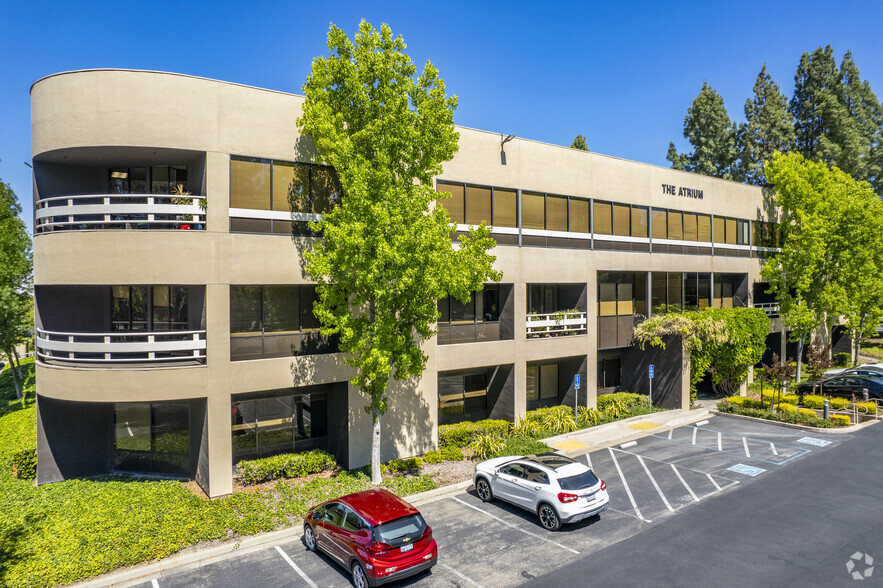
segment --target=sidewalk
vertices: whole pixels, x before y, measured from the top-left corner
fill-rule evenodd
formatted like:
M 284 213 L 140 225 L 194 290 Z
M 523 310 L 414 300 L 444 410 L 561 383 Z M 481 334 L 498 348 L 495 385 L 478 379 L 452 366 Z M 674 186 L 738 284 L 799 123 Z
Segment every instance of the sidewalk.
M 706 407 L 687 411 L 673 410 L 639 416 L 545 439 L 543 441 L 554 449 L 570 457 L 581 455 L 608 447 L 644 437 L 651 434 L 708 419 L 711 415 Z

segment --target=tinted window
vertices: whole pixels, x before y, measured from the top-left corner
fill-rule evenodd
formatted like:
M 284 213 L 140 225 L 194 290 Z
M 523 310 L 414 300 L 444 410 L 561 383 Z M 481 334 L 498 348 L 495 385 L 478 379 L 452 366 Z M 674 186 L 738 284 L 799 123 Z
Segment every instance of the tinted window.
M 343 507 L 345 514 L 345 518 L 343 524 L 343 528 L 352 531 L 358 531 L 365 527 L 361 518 L 351 509 L 347 507 Z
M 338 503 L 333 503 L 326 506 L 324 520 L 327 522 L 336 526 L 342 526 L 345 514 L 342 506 Z
M 373 531 L 374 535 L 374 540 L 394 546 L 404 543 L 405 538 L 412 539 L 421 536 L 426 525 L 420 513 L 404 517 L 376 526 Z
M 549 482 L 548 475 L 544 472 L 538 468 L 531 466 L 525 466 L 526 474 L 526 479 L 530 482 L 544 484 L 548 484 Z
M 558 482 L 562 490 L 578 490 L 591 487 L 598 483 L 598 480 L 591 471 L 586 471 L 584 473 L 569 477 L 559 479 Z
M 518 464 L 511 464 L 503 467 L 498 471 L 502 474 L 508 475 L 519 478 L 524 478 L 526 475 L 525 470 L 525 466 Z

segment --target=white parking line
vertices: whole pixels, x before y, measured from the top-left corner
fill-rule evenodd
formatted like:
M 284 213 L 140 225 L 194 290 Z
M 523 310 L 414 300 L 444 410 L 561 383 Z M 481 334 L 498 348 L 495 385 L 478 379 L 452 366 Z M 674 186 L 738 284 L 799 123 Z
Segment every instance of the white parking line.
M 692 445 L 695 445 L 696 443 L 697 438 L 698 428 L 693 428 L 692 439 Z
M 639 517 L 634 514 L 623 511 L 610 507 L 606 510 L 612 512 L 633 518 L 648 523 L 652 523 L 652 520 L 647 519 L 642 517 Z
M 318 588 L 318 586 L 296 565 L 284 551 L 280 546 L 274 546 L 277 551 L 283 558 L 295 571 L 299 575 L 304 579 L 311 588 Z
M 699 502 L 700 500 L 687 483 L 678 470 L 674 464 L 670 464 L 671 467 L 688 492 L 696 502 Z
M 589 453 L 585 454 L 585 455 L 588 467 L 593 470 L 592 461 Z
M 638 518 L 644 520 L 631 492 L 616 458 L 612 448 L 608 448 L 609 451 L 622 482 L 627 493 L 629 499 Z
M 478 507 L 471 505 L 464 501 L 455 497 L 451 497 L 451 499 L 494 519 L 521 532 L 552 544 L 570 552 L 578 555 L 579 552 L 571 548 L 521 528 L 501 518 L 491 514 Z
M 658 484 L 655 479 L 652 475 L 649 469 L 641 456 L 637 456 L 638 459 L 663 502 L 668 509 L 668 510 L 673 512 L 674 510 L 666 498 Z
M 751 457 L 749 449 L 747 443 L 747 438 L 743 436 L 742 438 L 744 450 L 746 457 L 750 458 Z
M 630 441 L 620 445 L 620 448 L 624 449 L 629 447 L 636 446 L 638 442 L 634 441 Z
M 460 578 L 475 586 L 479 588 L 483 588 L 482 586 L 470 578 L 466 576 L 450 566 L 445 564 L 442 562 L 438 562 L 440 566 L 450 571 Z
M 722 446 L 722 433 L 720 432 L 718 432 L 718 451 L 722 452 L 723 451 Z
M 668 439 L 672 439 L 673 430 L 675 429 L 670 429 L 668 433 Z
M 774 455 L 778 456 L 779 455 L 773 442 L 770 442 L 770 447 Z
M 706 473 L 706 475 L 718 491 L 721 491 L 722 489 L 714 479 L 709 473 Z
M 159 588 L 159 584 L 157 579 L 155 578 L 151 580 L 151 582 L 152 588 Z
M 708 420 L 703 420 L 696 423 L 695 422 L 695 426 L 700 427 L 710 424 Z

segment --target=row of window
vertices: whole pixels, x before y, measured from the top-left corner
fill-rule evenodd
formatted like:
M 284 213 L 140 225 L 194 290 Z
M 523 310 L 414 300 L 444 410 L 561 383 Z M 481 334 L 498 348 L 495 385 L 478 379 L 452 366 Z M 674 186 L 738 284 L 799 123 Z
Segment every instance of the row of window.
M 185 286 L 111 286 L 111 327 L 113 331 L 187 331 L 188 325 L 189 288 Z
M 703 214 L 594 200 L 526 191 L 521 191 L 521 227 L 527 229 L 647 238 L 652 227 L 652 238 L 734 245 L 750 245 L 749 221 Z M 518 195 L 515 189 L 478 186 L 439 180 L 436 190 L 449 194 L 449 198 L 441 199 L 440 203 L 448 212 L 452 221 L 458 224 L 477 225 L 484 221 L 495 227 L 518 228 Z M 757 242 L 768 241 L 773 232 L 768 223 L 757 223 L 761 227 L 756 228 Z
M 186 165 L 163 165 L 165 166 L 118 168 L 109 169 L 109 194 L 171 194 L 180 185 L 183 190 L 187 191 L 188 170 Z
M 235 208 L 287 212 L 297 212 L 319 214 L 327 213 L 340 201 L 342 189 L 333 167 L 303 163 L 235 156 L 231 156 L 230 169 L 230 207 Z
M 238 460 L 314 448 L 317 440 L 327 436 L 328 416 L 327 392 L 312 392 L 245 400 L 232 401 L 231 419 L 233 454 L 234 462 Z

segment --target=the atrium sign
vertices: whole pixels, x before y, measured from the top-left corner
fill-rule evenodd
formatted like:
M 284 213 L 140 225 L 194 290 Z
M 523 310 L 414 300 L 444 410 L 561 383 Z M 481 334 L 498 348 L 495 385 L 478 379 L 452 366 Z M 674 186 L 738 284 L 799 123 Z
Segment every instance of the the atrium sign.
M 702 190 L 677 186 L 663 183 L 662 188 L 663 194 L 698 199 L 703 199 L 703 192 Z

